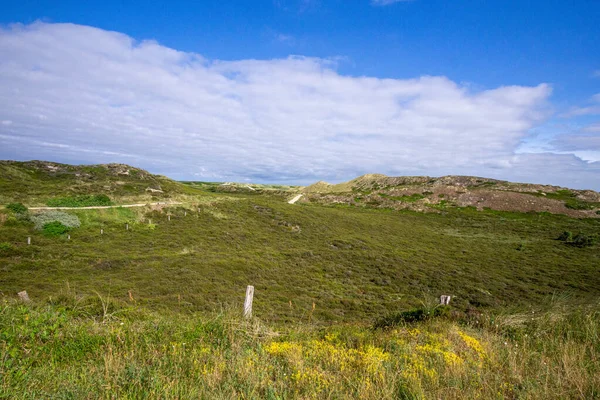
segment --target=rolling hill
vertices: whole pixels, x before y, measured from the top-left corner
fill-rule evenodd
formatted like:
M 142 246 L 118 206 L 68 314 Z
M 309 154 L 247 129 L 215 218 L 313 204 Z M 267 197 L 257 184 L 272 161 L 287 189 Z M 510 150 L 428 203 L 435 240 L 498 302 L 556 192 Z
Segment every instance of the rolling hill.
M 370 175 L 339 185 L 320 183 L 302 189 L 304 196 L 294 205 L 286 203 L 302 188 L 248 186 L 177 182 L 124 165 L 74 166 L 37 161 L 28 163 L 0 162 L 1 199 L 7 207 L 0 210 L 0 343 L 2 351 L 0 398 L 87 398 L 91 392 L 110 398 L 480 398 L 596 398 L 600 393 L 598 298 L 600 294 L 600 221 L 596 213 L 597 193 L 464 177 L 398 178 Z M 125 208 L 34 211 L 25 207 L 60 200 L 107 194 L 116 206 L 130 200 L 175 199 L 182 204 Z M 494 198 L 509 202 L 513 195 L 533 202 L 543 209 L 505 210 L 488 207 Z M 247 284 L 255 287 L 253 320 L 241 320 L 240 313 Z M 453 296 L 449 306 L 438 306 L 440 294 Z M 26 289 L 31 301 L 19 301 L 17 293 Z
M 306 196 L 304 201 L 325 204 L 343 204 L 362 207 L 401 209 L 435 212 L 451 207 L 474 207 L 479 210 L 487 209 L 503 211 L 526 212 L 545 212 L 568 215 L 574 217 L 585 217 L 600 218 L 600 193 L 590 190 L 574 190 L 557 186 L 519 183 L 469 176 L 446 176 L 438 178 L 419 176 L 390 177 L 379 174 L 367 174 L 345 183 L 337 184 L 330 184 L 321 181 L 302 189 Z

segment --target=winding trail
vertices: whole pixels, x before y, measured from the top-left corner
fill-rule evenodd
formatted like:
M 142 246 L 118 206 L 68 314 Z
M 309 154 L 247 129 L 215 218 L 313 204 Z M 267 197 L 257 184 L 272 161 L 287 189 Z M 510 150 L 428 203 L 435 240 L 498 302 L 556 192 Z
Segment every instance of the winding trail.
M 157 202 L 155 203 L 143 203 L 123 205 L 103 206 L 98 206 L 76 207 L 31 207 L 27 209 L 32 210 L 80 210 L 99 209 L 120 208 L 118 207 L 129 208 L 149 206 L 163 205 L 165 206 L 180 205 L 184 203 L 178 202 L 169 202 L 171 203 L 163 202 Z

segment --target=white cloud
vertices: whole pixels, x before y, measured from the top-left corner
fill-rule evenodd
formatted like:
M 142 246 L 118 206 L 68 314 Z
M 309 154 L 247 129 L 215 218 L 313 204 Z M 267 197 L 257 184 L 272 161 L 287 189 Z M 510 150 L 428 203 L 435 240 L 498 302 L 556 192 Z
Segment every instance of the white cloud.
M 413 0 L 371 0 L 371 4 L 377 6 L 384 6 L 393 4 L 401 2 L 409 2 Z
M 368 171 L 395 174 L 435 174 L 510 175 L 518 159 L 520 168 L 530 172 L 528 180 L 561 183 L 558 160 L 556 176 L 547 175 L 542 168 L 521 168 L 528 162 L 524 154 L 515 159 L 515 151 L 534 126 L 544 119 L 551 88 L 544 83 L 534 87 L 508 86 L 474 92 L 446 78 L 427 76 L 403 80 L 339 75 L 334 61 L 302 57 L 268 60 L 217 61 L 168 48 L 151 41 L 137 42 L 126 35 L 78 25 L 36 23 L 27 26 L 17 25 L 0 31 L 0 120 L 14 121 L 10 127 L 0 127 L 0 158 L 37 158 L 82 162 L 126 162 L 178 178 L 191 178 L 196 174 L 220 180 L 291 181 L 307 183 L 318 179 L 343 180 Z M 577 169 L 593 171 L 577 174 L 598 181 L 598 172 L 583 163 Z
M 594 95 L 589 99 L 589 103 L 591 103 L 586 106 L 580 107 L 575 107 L 571 108 L 568 112 L 562 114 L 562 117 L 569 118 L 588 115 L 600 115 L 600 93 Z

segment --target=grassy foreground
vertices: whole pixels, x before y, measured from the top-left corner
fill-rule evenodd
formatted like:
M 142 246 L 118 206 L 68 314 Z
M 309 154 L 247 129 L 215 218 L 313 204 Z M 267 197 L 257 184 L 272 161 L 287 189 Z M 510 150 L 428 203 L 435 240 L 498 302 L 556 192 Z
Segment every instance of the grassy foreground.
M 600 398 L 600 313 L 598 308 L 563 309 L 555 304 L 552 309 L 515 315 L 480 315 L 469 320 L 447 317 L 380 330 L 354 324 L 318 327 L 309 323 L 270 327 L 258 320 L 244 321 L 234 312 L 204 316 L 185 314 L 161 314 L 133 305 L 121 305 L 101 296 L 76 300 L 71 296 L 61 295 L 51 303 L 25 304 L 3 300 L 0 313 L 0 397 L 15 399 L 46 398 L 72 399 L 93 398 L 200 398 L 213 399 L 230 398 L 261 399 L 314 398 L 410 399 L 433 398 L 456 399 L 529 399 Z

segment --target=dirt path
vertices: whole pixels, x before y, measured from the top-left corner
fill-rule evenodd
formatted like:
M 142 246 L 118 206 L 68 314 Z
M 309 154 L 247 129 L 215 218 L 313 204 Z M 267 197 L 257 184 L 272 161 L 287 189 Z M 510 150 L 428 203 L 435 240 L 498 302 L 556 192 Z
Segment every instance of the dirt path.
M 290 204 L 295 204 L 303 195 L 304 194 L 299 194 L 289 201 L 287 202 Z
M 169 203 L 163 202 L 158 202 L 154 203 L 143 203 L 123 205 L 103 206 L 74 207 L 30 207 L 29 210 L 80 210 L 99 209 L 120 208 L 118 207 L 128 208 L 150 206 L 154 206 L 159 205 L 163 206 L 180 205 L 183 203 L 179 202 L 173 202 Z

